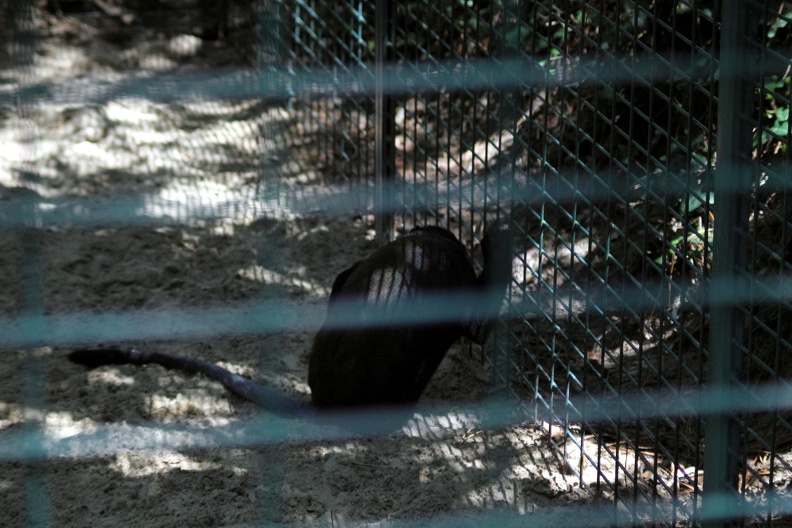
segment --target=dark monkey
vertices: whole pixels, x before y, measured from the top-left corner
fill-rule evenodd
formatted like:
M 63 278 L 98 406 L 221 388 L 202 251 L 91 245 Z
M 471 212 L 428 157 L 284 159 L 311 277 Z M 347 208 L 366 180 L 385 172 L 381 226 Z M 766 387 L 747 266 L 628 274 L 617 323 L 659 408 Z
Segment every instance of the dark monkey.
M 321 409 L 371 405 L 394 405 L 414 403 L 418 400 L 450 346 L 462 335 L 482 344 L 489 333 L 506 287 L 511 276 L 511 233 L 504 229 L 490 230 L 482 242 L 484 269 L 478 278 L 463 246 L 450 231 L 436 227 L 422 227 L 382 247 L 364 260 L 358 262 L 338 275 L 333 284 L 325 323 L 316 335 L 310 355 L 308 378 L 313 406 Z M 69 359 L 92 368 L 109 364 L 136 364 L 155 363 L 168 368 L 203 374 L 223 384 L 228 390 L 277 414 L 290 415 L 312 412 L 308 403 L 254 383 L 206 361 L 137 350 L 105 349 L 80 349 L 69 354 Z M 388 324 L 389 314 L 409 313 L 411 303 L 419 303 L 423 296 L 470 293 L 459 316 L 424 323 L 413 321 Z M 343 321 L 362 322 L 361 327 L 343 327 Z

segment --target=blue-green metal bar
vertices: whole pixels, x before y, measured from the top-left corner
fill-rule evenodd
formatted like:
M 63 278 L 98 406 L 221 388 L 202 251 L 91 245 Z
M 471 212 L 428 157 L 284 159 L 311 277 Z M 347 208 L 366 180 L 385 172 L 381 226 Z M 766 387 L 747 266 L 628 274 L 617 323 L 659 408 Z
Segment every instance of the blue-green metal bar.
M 748 198 L 750 186 L 751 142 L 752 133 L 748 118 L 753 107 L 749 83 L 750 67 L 748 51 L 748 36 L 753 34 L 746 0 L 723 0 L 721 6 L 722 24 L 718 112 L 717 169 L 715 182 L 714 229 L 712 284 L 729 284 L 730 280 L 744 276 L 746 261 L 746 238 L 748 218 Z M 736 422 L 729 413 L 706 415 L 706 437 L 704 491 L 702 507 L 705 528 L 725 527 L 729 520 L 720 510 L 717 498 L 732 494 L 735 500 L 740 500 L 737 491 L 739 432 Z M 741 362 L 739 347 L 743 340 L 744 320 L 730 288 L 711 288 L 710 339 L 708 389 L 727 390 L 735 386 L 740 372 Z M 740 280 L 732 280 L 732 287 L 737 288 Z
M 375 174 L 375 227 L 379 243 L 384 244 L 390 240 L 393 228 L 393 215 L 391 206 L 392 196 L 390 190 L 395 177 L 394 112 L 393 96 L 386 91 L 386 64 L 392 56 L 391 49 L 394 38 L 395 3 L 387 0 L 377 0 L 375 20 Z
M 41 222 L 31 202 L 27 201 L 17 212 L 27 220 L 30 227 L 16 232 L 21 254 L 19 263 L 20 291 L 20 312 L 23 316 L 34 317 L 44 314 L 43 259 L 39 228 Z M 22 379 L 23 408 L 33 410 L 35 415 L 25 417 L 24 431 L 34 437 L 28 444 L 35 449 L 43 444 L 43 422 L 36 415 L 43 415 L 46 410 L 46 399 L 44 359 L 32 349 L 28 349 L 24 368 L 21 373 Z M 18 69 L 23 85 L 28 84 L 29 69 L 33 64 L 37 38 L 33 7 L 31 0 L 15 0 L 9 5 L 13 29 L 12 37 L 14 46 L 12 56 L 14 67 Z M 30 528 L 51 526 L 51 503 L 45 470 L 41 464 L 34 462 L 28 465 L 25 484 L 26 502 L 25 506 L 26 518 L 25 525 Z M 30 115 L 35 103 L 19 94 L 13 102 L 21 123 L 25 122 Z M 37 167 L 26 163 L 19 171 L 18 180 L 22 186 L 29 176 L 36 173 Z M 40 319 L 41 324 L 28 326 L 27 337 L 46 335 L 46 324 Z M 31 130 L 24 130 L 32 136 L 35 132 Z

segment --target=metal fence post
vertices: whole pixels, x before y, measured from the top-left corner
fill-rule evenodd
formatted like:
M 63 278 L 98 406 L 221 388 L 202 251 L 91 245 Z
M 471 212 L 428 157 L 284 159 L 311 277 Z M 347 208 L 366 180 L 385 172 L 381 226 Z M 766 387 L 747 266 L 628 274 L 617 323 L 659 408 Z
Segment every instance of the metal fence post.
M 736 386 L 741 366 L 740 346 L 744 332 L 744 319 L 733 295 L 745 273 L 748 212 L 748 195 L 750 186 L 751 142 L 752 132 L 748 118 L 753 109 L 749 80 L 750 76 L 747 38 L 750 34 L 749 13 L 744 0 L 723 0 L 721 10 L 721 46 L 718 103 L 717 173 L 715 181 L 714 228 L 710 324 L 710 343 L 708 389 L 723 393 Z M 737 491 L 739 432 L 734 418 L 726 414 L 706 415 L 706 433 L 704 492 L 702 507 L 705 528 L 724 527 L 728 521 L 719 510 L 724 498 Z
M 395 148 L 394 143 L 394 110 L 393 97 L 386 91 L 385 67 L 392 54 L 391 49 L 394 34 L 395 2 L 384 0 L 377 0 L 375 19 L 375 172 L 375 227 L 378 240 L 382 245 L 390 240 L 393 228 L 393 196 Z
M 25 227 L 17 227 L 16 235 L 21 251 L 21 258 L 19 262 L 20 292 L 20 314 L 34 323 L 22 326 L 23 333 L 32 340 L 47 334 L 44 320 L 43 259 L 37 207 L 38 196 L 32 191 L 28 192 L 18 189 L 16 217 L 25 223 Z M 10 45 L 12 65 L 20 73 L 21 86 L 32 82 L 31 73 L 38 36 L 34 20 L 34 5 L 28 0 L 14 0 L 8 5 L 6 14 L 10 15 L 11 39 Z M 46 410 L 46 384 L 45 358 L 30 346 L 25 352 L 27 356 L 24 369 L 21 373 L 23 396 L 22 408 L 35 411 L 25 414 L 23 423 L 27 430 L 34 433 L 36 448 L 40 448 L 44 437 L 43 416 Z M 51 526 L 51 500 L 44 464 L 39 461 L 30 461 L 27 466 L 27 475 L 25 483 L 27 527 Z M 17 95 L 15 99 L 15 110 L 22 124 L 20 132 L 24 140 L 32 140 L 35 133 L 30 117 L 34 104 L 24 95 Z M 26 161 L 17 174 L 19 185 L 23 187 L 38 175 L 38 167 Z

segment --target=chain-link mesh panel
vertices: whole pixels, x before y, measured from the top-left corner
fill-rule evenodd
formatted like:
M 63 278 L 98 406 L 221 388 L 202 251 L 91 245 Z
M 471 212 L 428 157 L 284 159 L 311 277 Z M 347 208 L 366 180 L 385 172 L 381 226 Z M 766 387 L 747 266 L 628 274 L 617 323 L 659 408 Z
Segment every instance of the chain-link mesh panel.
M 315 179 L 331 185 L 353 185 L 355 189 L 363 189 L 367 184 L 373 184 L 374 164 L 373 94 L 362 94 L 347 83 L 351 80 L 371 85 L 373 77 L 372 65 L 374 58 L 374 28 L 373 7 L 372 3 L 348 2 L 331 3 L 310 1 L 294 3 L 289 14 L 293 27 L 290 67 L 298 80 L 301 72 L 320 73 L 330 89 L 307 101 L 299 92 L 295 102 L 297 112 L 304 117 L 301 121 L 315 139 L 316 154 Z M 366 193 L 360 193 L 357 207 L 368 205 Z
M 476 230 L 489 211 L 493 218 L 508 214 L 518 229 L 511 321 L 508 325 L 510 369 L 495 369 L 519 397 L 531 400 L 541 416 L 573 395 L 583 395 L 584 406 L 552 416 L 566 434 L 560 449 L 585 488 L 605 489 L 632 505 L 636 500 L 653 503 L 682 489 L 699 490 L 702 429 L 698 421 L 678 417 L 608 416 L 588 426 L 586 416 L 601 402 L 658 390 L 694 390 L 703 383 L 707 341 L 703 292 L 712 235 L 710 206 L 714 136 L 715 21 L 712 4 L 578 3 L 486 3 L 401 6 L 394 54 L 407 68 L 428 79 L 425 91 L 404 96 L 397 108 L 397 165 L 404 176 L 402 196 L 408 224 L 429 222 L 460 227 L 460 232 Z M 614 462 L 613 470 L 583 471 L 607 458 Z M 653 467 L 657 479 L 647 488 L 641 467 Z M 495 65 L 485 78 L 476 68 L 485 58 Z M 681 505 L 680 515 L 688 517 L 694 512 Z M 581 429 L 565 427 L 571 422 L 584 425 Z M 663 468 L 692 467 L 689 472 Z
M 764 384 L 773 383 L 783 388 L 788 388 L 790 376 L 790 342 L 788 281 L 789 275 L 790 214 L 789 189 L 791 181 L 790 159 L 790 58 L 792 10 L 784 3 L 749 2 L 747 6 L 754 32 L 744 48 L 751 69 L 747 89 L 753 96 L 741 120 L 752 134 L 750 152 L 745 153 L 750 169 L 747 229 L 739 234 L 745 242 L 747 256 L 744 268 L 739 269 L 735 282 L 744 286 L 745 297 L 740 301 L 740 318 L 745 324 L 738 349 L 740 369 L 738 382 L 752 393 Z M 792 437 L 789 409 L 778 409 L 778 401 L 775 395 L 767 402 L 770 412 L 743 414 L 738 420 L 740 443 L 738 487 L 745 496 L 750 496 L 752 487 L 759 486 L 770 494 L 783 492 L 786 477 L 792 469 L 786 447 Z M 767 526 L 784 522 L 770 499 L 763 511 L 755 520 Z

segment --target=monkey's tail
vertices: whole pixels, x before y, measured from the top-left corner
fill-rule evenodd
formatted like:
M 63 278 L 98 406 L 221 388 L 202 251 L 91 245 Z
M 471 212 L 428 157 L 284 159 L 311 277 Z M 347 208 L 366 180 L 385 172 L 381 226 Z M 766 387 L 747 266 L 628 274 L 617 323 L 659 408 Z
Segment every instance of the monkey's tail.
M 278 415 L 286 417 L 295 417 L 312 413 L 313 411 L 308 402 L 287 396 L 274 389 L 259 385 L 212 363 L 200 359 L 143 351 L 133 348 L 129 349 L 113 348 L 95 348 L 91 349 L 77 349 L 66 356 L 71 361 L 92 369 L 105 365 L 132 364 L 132 365 L 157 364 L 169 369 L 178 370 L 190 373 L 202 374 L 213 380 L 220 382 L 226 389 L 240 397 Z

